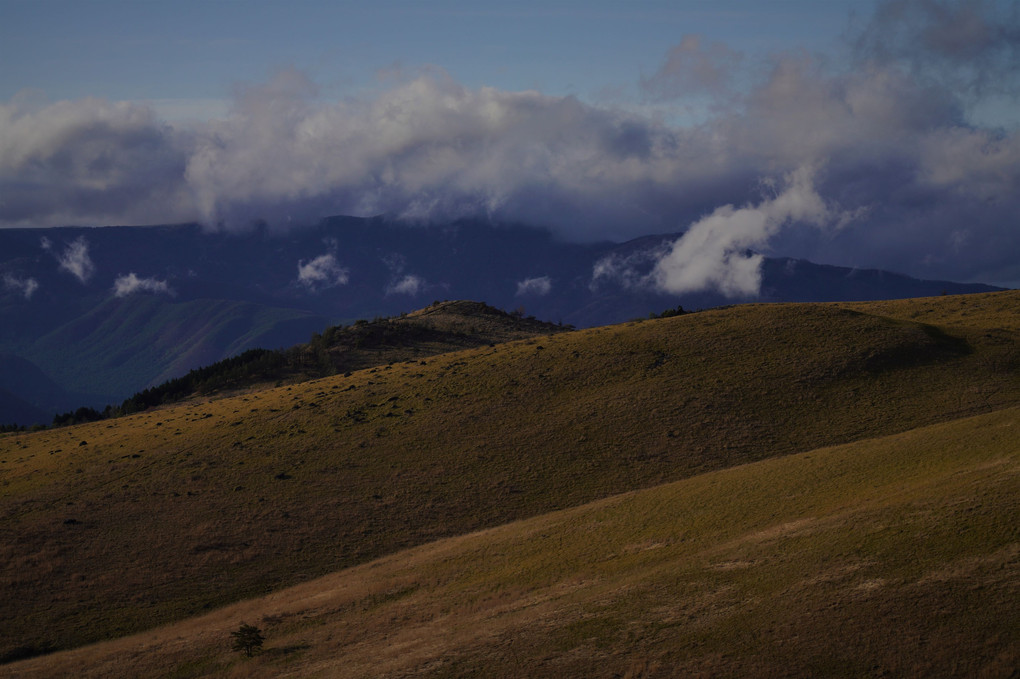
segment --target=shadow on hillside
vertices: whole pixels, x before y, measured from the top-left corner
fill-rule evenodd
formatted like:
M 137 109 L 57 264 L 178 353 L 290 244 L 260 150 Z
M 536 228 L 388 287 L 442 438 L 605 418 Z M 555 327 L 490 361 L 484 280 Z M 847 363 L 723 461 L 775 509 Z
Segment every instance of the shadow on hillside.
M 276 648 L 265 648 L 261 653 L 261 655 L 273 658 L 285 657 L 289 655 L 307 650 L 311 648 L 311 644 L 294 644 Z

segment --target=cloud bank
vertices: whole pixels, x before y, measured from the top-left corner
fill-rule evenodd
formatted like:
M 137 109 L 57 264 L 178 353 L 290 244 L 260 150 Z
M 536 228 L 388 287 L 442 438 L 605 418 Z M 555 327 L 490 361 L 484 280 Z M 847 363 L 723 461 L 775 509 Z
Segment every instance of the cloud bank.
M 656 232 L 697 231 L 676 247 L 657 277 L 666 289 L 684 289 L 700 278 L 676 263 L 715 257 L 701 272 L 700 284 L 744 291 L 753 285 L 753 262 L 737 253 L 742 244 L 826 263 L 884 267 L 918 276 L 1019 283 L 1020 135 L 1016 125 L 1004 128 L 982 123 L 979 111 L 1020 103 L 1020 9 L 982 1 L 892 0 L 878 4 L 875 15 L 849 31 L 845 51 L 821 56 L 798 52 L 776 54 L 764 61 L 702 36 L 681 36 L 656 72 L 636 83 L 649 101 L 703 112 L 697 124 L 683 124 L 566 97 L 465 87 L 441 72 L 427 72 L 366 97 L 330 102 L 318 98 L 315 85 L 297 70 L 284 71 L 265 84 L 240 89 L 227 118 L 181 127 L 166 126 L 144 105 L 89 99 L 42 104 L 18 96 L 0 107 L 0 224 L 12 226 L 200 221 L 212 227 L 242 227 L 259 218 L 279 228 L 332 214 L 385 215 L 413 221 L 479 217 L 547 226 L 566 239 L 621 239 Z M 813 168 L 810 188 L 821 204 L 858 217 L 847 224 L 792 212 L 783 220 L 762 190 L 763 181 L 781 184 L 805 168 Z

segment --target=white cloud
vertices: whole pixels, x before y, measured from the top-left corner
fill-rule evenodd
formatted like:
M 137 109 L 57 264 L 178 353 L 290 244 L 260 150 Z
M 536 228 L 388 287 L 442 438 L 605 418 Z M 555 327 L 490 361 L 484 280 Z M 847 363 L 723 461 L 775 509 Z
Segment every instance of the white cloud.
M 345 268 L 340 266 L 333 254 L 327 253 L 314 258 L 307 263 L 303 260 L 298 261 L 298 282 L 313 291 L 347 284 L 349 280 L 349 271 Z
M 593 265 L 592 279 L 588 287 L 593 291 L 597 290 L 602 283 L 611 282 L 626 288 L 646 287 L 649 285 L 648 272 L 669 250 L 668 243 L 651 248 L 637 250 L 626 255 L 612 254 L 602 258 Z
M 132 294 L 145 292 L 156 294 L 168 294 L 172 296 L 173 292 L 166 281 L 154 278 L 139 278 L 133 271 L 125 275 L 121 275 L 117 277 L 114 283 L 113 290 L 116 297 L 121 298 Z
M 1020 97 L 1020 13 L 1003 10 L 1001 2 L 897 0 L 878 3 L 873 17 L 847 32 L 850 51 L 819 56 L 793 51 L 752 60 L 724 45 L 689 35 L 665 55 L 660 69 L 636 84 L 661 107 L 702 110 L 696 125 L 679 126 L 665 118 L 585 103 L 576 98 L 466 87 L 436 69 L 357 98 L 326 102 L 311 81 L 296 70 L 285 71 L 263 85 L 239 90 L 227 117 L 168 126 L 146 105 L 89 99 L 35 105 L 16 97 L 0 105 L 0 224 L 10 226 L 179 222 L 198 219 L 209 225 L 245 225 L 258 217 L 280 227 L 333 214 L 386 215 L 414 220 L 446 220 L 470 216 L 551 227 L 562 238 L 592 240 L 674 232 L 703 218 L 753 219 L 760 177 L 783 177 L 803 167 L 824 167 L 811 188 L 824 201 L 867 216 L 841 230 L 838 237 L 799 238 L 799 227 L 778 229 L 768 240 L 787 255 L 838 264 L 886 267 L 928 277 L 1017 279 L 1020 236 L 1014 221 L 1020 210 L 1020 127 L 984 128 L 974 122 L 973 112 L 991 97 L 1015 107 Z M 739 257 L 731 263 L 733 290 L 748 289 L 754 278 Z M 962 245 L 956 236 L 963 223 L 972 236 Z
M 188 188 L 181 180 L 192 132 L 176 132 L 158 121 L 150 106 L 88 98 L 42 105 L 17 95 L 6 103 L 0 103 L 0 196 L 0 223 L 15 226 L 51 226 L 75 223 L 110 224 L 168 223 L 194 213 Z
M 404 276 L 387 288 L 386 294 L 405 294 L 411 296 L 415 296 L 424 291 L 427 282 L 422 278 L 416 275 L 409 274 Z
M 593 270 L 592 287 L 597 286 L 600 280 L 612 280 L 626 287 L 645 287 L 672 294 L 680 294 L 712 289 L 731 297 L 752 297 L 759 294 L 762 256 L 749 250 L 763 247 L 786 225 L 793 223 L 836 228 L 844 226 L 855 217 L 854 213 L 836 210 L 822 199 L 814 187 L 814 169 L 804 166 L 786 176 L 783 191 L 756 204 L 738 208 L 731 205 L 721 207 L 691 225 L 682 236 L 670 244 L 632 253 L 626 257 L 608 257 L 597 262 Z
M 552 282 L 549 276 L 528 278 L 518 282 L 516 296 L 523 296 L 530 295 L 537 296 L 544 296 L 549 294 L 552 289 Z
M 787 176 L 787 186 L 783 192 L 756 205 L 735 208 L 731 205 L 723 206 L 691 226 L 657 262 L 651 273 L 651 280 L 660 291 L 678 294 L 712 288 L 730 297 L 755 296 L 760 292 L 762 255 L 747 253 L 748 248 L 761 247 L 787 223 L 793 221 L 822 226 L 845 224 L 852 215 L 835 212 L 823 200 L 813 186 L 813 171 L 809 168 L 801 168 Z
M 31 277 L 22 279 L 6 272 L 3 278 L 5 290 L 16 290 L 20 292 L 26 300 L 30 299 L 39 286 L 38 281 Z
M 83 284 L 88 282 L 95 270 L 95 267 L 88 253 L 88 244 L 84 237 L 80 237 L 68 244 L 62 254 L 58 256 L 60 268 L 67 271 L 73 275 Z

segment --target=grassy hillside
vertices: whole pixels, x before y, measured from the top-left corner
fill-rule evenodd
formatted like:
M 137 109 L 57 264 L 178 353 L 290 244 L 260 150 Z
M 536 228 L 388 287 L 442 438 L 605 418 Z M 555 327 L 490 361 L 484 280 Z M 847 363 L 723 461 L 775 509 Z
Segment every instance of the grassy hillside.
M 1018 292 L 870 305 L 756 305 L 561 334 L 411 361 L 216 401 L 198 402 L 112 421 L 0 439 L 0 584 L 8 594 L 0 602 L 0 655 L 10 656 L 72 646 L 148 628 L 435 540 L 749 462 L 889 434 L 1020 403 Z
M 331 326 L 313 335 L 310 342 L 276 350 L 255 349 L 191 371 L 186 374 L 135 394 L 124 402 L 118 414 L 137 412 L 153 406 L 177 402 L 196 396 L 250 389 L 271 384 L 293 383 L 408 360 L 420 359 L 461 349 L 562 332 L 566 327 L 543 322 L 498 310 L 483 303 L 464 301 L 434 302 L 424 309 L 394 317 L 358 321 L 351 325 Z
M 8 667 L 15 676 L 329 677 L 551 677 L 804 676 L 1011 677 L 1020 661 L 1020 525 L 1016 522 L 1020 501 L 1020 407 L 890 436 L 732 468 L 416 548 L 162 629 Z M 267 635 L 264 653 L 249 661 L 230 651 L 230 633 L 243 622 L 258 624 Z

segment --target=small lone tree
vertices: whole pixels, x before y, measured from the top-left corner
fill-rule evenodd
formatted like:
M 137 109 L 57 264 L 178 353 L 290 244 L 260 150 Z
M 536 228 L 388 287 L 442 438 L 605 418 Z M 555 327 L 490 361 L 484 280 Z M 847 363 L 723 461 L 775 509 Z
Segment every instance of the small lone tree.
M 234 637 L 233 650 L 238 651 L 244 651 L 247 657 L 252 657 L 253 653 L 263 645 L 264 638 L 260 629 L 252 625 L 242 623 L 238 630 L 230 634 Z

